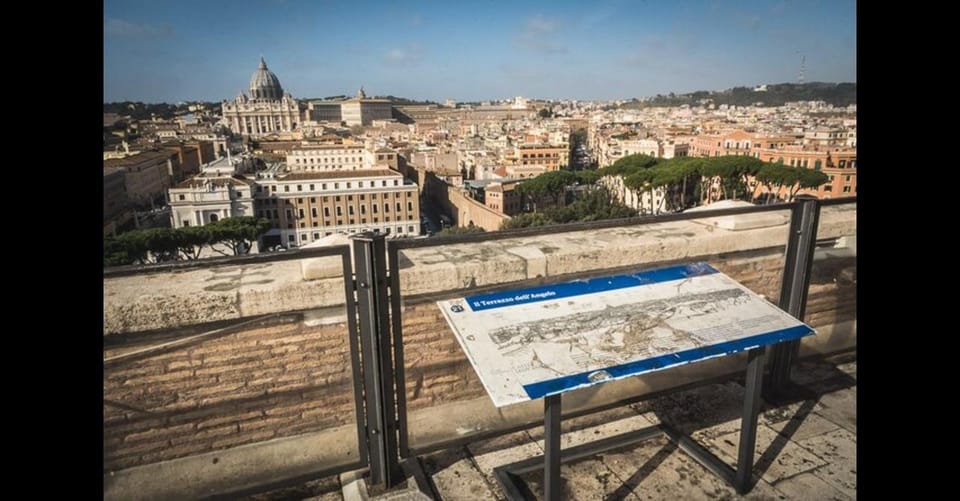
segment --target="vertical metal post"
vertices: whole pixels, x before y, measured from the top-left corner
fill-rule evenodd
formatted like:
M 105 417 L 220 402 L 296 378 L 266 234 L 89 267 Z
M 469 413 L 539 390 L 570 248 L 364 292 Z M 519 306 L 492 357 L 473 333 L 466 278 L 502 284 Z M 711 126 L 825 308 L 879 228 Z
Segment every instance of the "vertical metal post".
M 401 300 L 399 274 L 398 249 L 392 245 L 387 245 L 387 254 L 389 273 L 390 313 L 394 354 L 394 369 L 396 389 L 397 421 L 399 452 L 401 458 L 406 458 L 409 454 L 409 446 L 405 384 L 405 371 L 403 351 Z
M 765 347 L 759 347 L 749 351 L 745 388 L 745 399 L 741 425 L 737 467 L 734 486 L 739 494 L 745 494 L 749 490 L 753 467 L 754 453 L 758 417 L 761 401 L 761 393 L 765 353 Z
M 802 320 L 805 313 L 806 302 L 812 268 L 820 210 L 820 204 L 816 198 L 806 195 L 801 195 L 797 197 L 792 210 L 779 303 L 779 307 L 797 319 Z M 770 376 L 766 393 L 771 398 L 782 395 L 790 378 L 790 371 L 799 349 L 799 340 L 777 344 L 771 351 L 771 361 Z
M 371 483 L 391 488 L 402 475 L 399 465 L 394 395 L 394 369 L 392 357 L 389 317 L 389 306 L 387 296 L 386 257 L 384 236 L 367 232 L 353 236 L 356 272 L 363 375 L 367 423 L 367 441 L 369 445 Z
M 560 429 L 561 419 L 561 396 L 560 394 L 545 397 L 545 427 L 544 436 L 545 444 L 544 467 L 544 501 L 559 501 L 561 497 L 560 465 L 561 455 L 560 439 L 561 433 Z

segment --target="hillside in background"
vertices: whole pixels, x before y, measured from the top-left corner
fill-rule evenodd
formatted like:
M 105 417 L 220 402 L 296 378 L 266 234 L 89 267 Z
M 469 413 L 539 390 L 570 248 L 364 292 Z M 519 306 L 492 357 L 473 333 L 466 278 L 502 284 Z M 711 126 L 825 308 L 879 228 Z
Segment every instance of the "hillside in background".
M 716 105 L 728 105 L 745 106 L 760 103 L 764 106 L 780 106 L 788 102 L 801 101 L 822 101 L 835 106 L 846 106 L 856 103 L 856 83 L 834 83 L 812 82 L 803 84 L 786 83 L 766 85 L 766 91 L 757 91 L 750 87 L 737 87 L 721 91 L 699 91 L 683 94 L 658 95 L 646 100 L 635 99 L 620 106 L 627 109 L 689 105 L 693 106 L 702 104 L 708 100 Z

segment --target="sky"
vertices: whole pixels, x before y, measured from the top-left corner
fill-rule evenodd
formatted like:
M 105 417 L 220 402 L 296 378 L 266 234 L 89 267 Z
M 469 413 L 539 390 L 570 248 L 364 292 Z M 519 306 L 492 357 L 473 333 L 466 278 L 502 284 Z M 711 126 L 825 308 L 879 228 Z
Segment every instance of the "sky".
M 182 102 L 232 99 L 247 88 L 262 55 L 288 93 L 299 99 L 354 94 L 361 85 L 369 96 L 390 95 L 415 99 L 473 101 L 513 98 L 609 100 L 797 81 L 805 57 L 805 81 L 856 82 L 856 0 L 698 0 L 468 1 L 198 0 L 104 0 L 104 101 Z

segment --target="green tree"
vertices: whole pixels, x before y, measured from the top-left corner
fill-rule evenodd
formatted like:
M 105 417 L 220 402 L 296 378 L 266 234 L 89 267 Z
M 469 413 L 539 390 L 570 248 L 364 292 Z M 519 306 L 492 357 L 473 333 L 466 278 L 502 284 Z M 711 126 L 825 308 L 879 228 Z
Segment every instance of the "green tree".
M 209 228 L 205 226 L 191 226 L 189 227 L 179 228 L 176 232 L 175 238 L 178 251 L 188 260 L 193 260 L 198 259 L 203 247 L 212 243 L 211 240 L 212 235 Z
M 566 192 L 566 187 L 578 182 L 579 178 L 577 174 L 566 170 L 560 170 L 545 173 L 525 181 L 517 186 L 516 189 L 519 193 L 525 196 L 540 199 L 546 196 L 550 197 L 554 205 L 559 205 L 562 198 Z
M 258 240 L 262 234 L 270 228 L 270 223 L 265 219 L 248 216 L 221 219 L 205 226 L 210 233 L 210 243 L 222 243 L 228 246 L 235 255 L 243 255 L 248 253 L 254 241 Z

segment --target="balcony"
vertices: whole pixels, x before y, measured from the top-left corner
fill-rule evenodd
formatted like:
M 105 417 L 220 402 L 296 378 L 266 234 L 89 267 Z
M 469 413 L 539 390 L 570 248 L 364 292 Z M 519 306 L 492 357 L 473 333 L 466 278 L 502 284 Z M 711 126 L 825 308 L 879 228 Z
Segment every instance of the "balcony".
M 344 300 L 355 292 L 350 250 L 344 247 L 104 271 L 104 486 L 106 499 L 164 499 L 254 495 L 263 500 L 328 491 L 334 500 L 350 481 L 335 475 L 364 468 L 368 451 L 356 423 L 364 421 L 356 362 L 356 302 Z M 393 264 L 399 301 L 391 310 L 403 339 L 401 450 L 431 479 L 422 490 L 442 499 L 502 497 L 490 476 L 494 466 L 540 453 L 542 406 L 538 401 L 496 410 L 435 305 L 437 300 L 473 293 L 594 276 L 685 261 L 704 260 L 775 303 L 779 299 L 790 210 L 785 206 L 736 216 L 742 224 L 732 225 L 707 213 L 569 227 L 401 242 Z M 856 347 L 856 204 L 836 200 L 821 208 L 805 320 L 819 332 L 803 341 L 794 380 L 805 387 L 791 403 L 764 408 L 758 440 L 757 483 L 749 497 L 780 496 L 798 500 L 813 491 L 855 497 L 855 435 L 856 360 L 845 354 Z M 564 447 L 661 419 L 671 419 L 726 458 L 726 440 L 739 423 L 727 408 L 736 404 L 745 357 L 731 356 L 571 392 L 564 400 Z M 635 491 L 670 498 L 726 493 L 720 480 L 668 444 L 651 441 L 619 453 L 565 465 L 566 490 L 580 497 L 630 496 Z M 539 481 L 535 475 L 524 479 L 533 492 Z

